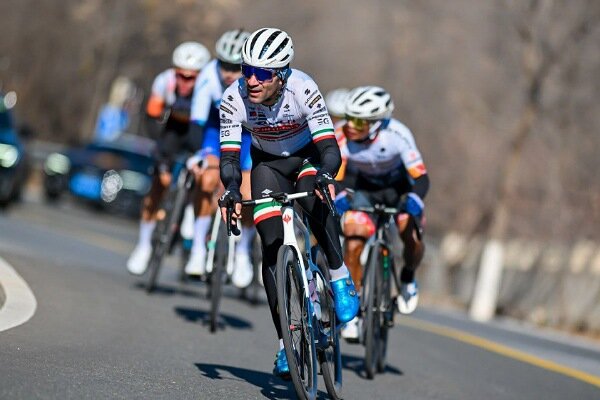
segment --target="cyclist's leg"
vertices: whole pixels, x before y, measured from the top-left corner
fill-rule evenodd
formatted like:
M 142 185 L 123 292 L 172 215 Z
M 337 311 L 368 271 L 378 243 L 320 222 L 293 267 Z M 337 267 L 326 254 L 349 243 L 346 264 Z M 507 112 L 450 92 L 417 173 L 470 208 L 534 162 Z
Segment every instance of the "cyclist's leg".
M 263 263 L 262 268 L 263 281 L 273 322 L 277 331 L 278 337 L 281 341 L 282 336 L 277 307 L 276 267 L 278 251 L 283 242 L 283 231 L 280 206 L 274 202 L 255 207 L 253 219 L 262 242 Z M 268 164 L 255 159 L 251 175 L 252 198 L 257 199 L 262 198 L 265 191 L 276 192 L 292 192 L 293 188 L 292 182 Z M 289 160 L 278 160 L 284 162 Z
M 329 212 L 326 205 L 316 197 L 307 197 L 309 198 L 299 199 L 298 202 L 307 214 L 311 230 L 325 254 L 331 271 L 335 271 L 341 268 L 346 268 L 344 265 L 338 231 L 337 221 Z M 296 191 L 313 191 L 315 187 L 315 178 L 316 170 L 305 172 L 309 169 L 304 168 L 299 175 L 296 186 Z
M 247 207 L 242 209 L 241 234 L 235 250 L 235 269 L 232 276 L 232 281 L 235 286 L 242 288 L 249 286 L 252 282 L 254 271 L 251 259 L 251 247 L 256 231 L 254 225 L 252 208 Z M 251 173 L 252 163 L 250 155 L 251 137 L 248 132 L 243 131 L 242 136 L 242 143 L 240 157 L 240 161 L 242 172 L 242 182 L 240 191 L 244 200 L 251 199 Z
M 339 224 L 335 217 L 329 213 L 327 206 L 315 196 L 298 200 L 307 215 L 310 227 L 314 235 L 322 249 L 327 259 L 330 271 L 332 288 L 335 296 L 335 307 L 338 320 L 343 323 L 350 321 L 357 315 L 359 307 L 358 295 L 348 269 L 343 260 L 339 235 Z M 296 187 L 297 191 L 314 191 L 316 170 L 311 166 L 304 164 L 298 176 Z
M 423 257 L 424 251 L 424 244 L 417 233 L 414 218 L 406 214 L 402 213 L 396 217 L 396 222 L 400 237 L 404 244 L 403 255 L 404 265 L 401 271 L 399 294 L 397 298 L 397 302 L 398 310 L 404 314 L 410 314 L 416 309 L 419 297 L 418 292 L 418 286 L 416 281 L 415 272 Z M 398 189 L 398 201 L 402 193 L 406 192 L 407 188 L 403 190 Z
M 400 280 L 404 283 L 409 283 L 415 281 L 415 272 L 419 265 L 423 257 L 425 249 L 425 244 L 419 237 L 416 230 L 417 228 L 412 216 L 402 213 L 397 216 L 396 221 L 400 237 L 404 244 L 403 254 L 404 266 L 401 273 Z
M 374 234 L 375 230 L 374 224 L 370 217 L 365 212 L 349 211 L 344 214 L 343 223 L 343 231 L 345 239 L 344 248 L 344 261 L 349 269 L 355 285 L 358 291 L 361 287 L 363 272 L 363 267 L 360 262 L 360 258 L 366 242 L 368 238 Z
M 204 140 L 201 146 L 204 157 L 203 172 L 201 176 L 197 177 L 193 195 L 194 201 L 196 219 L 194 225 L 194 237 L 189 259 L 184 271 L 191 275 L 201 275 L 205 273 L 206 251 L 206 236 L 210 226 L 211 219 L 216 209 L 214 194 L 218 188 L 220 183 L 218 165 L 219 167 L 219 137 L 218 128 L 211 126 L 206 126 L 204 133 Z M 190 138 L 193 142 L 196 138 Z
M 154 172 L 151 187 L 149 192 L 144 198 L 142 202 L 141 217 L 139 231 L 138 242 L 127 262 L 127 268 L 130 273 L 135 274 L 141 274 L 145 272 L 151 253 L 151 240 L 153 231 L 156 225 L 157 213 L 163 195 L 171 180 L 170 168 L 173 151 L 176 145 L 176 134 L 172 132 L 165 132 L 159 143 L 156 156 L 157 160 L 154 167 Z

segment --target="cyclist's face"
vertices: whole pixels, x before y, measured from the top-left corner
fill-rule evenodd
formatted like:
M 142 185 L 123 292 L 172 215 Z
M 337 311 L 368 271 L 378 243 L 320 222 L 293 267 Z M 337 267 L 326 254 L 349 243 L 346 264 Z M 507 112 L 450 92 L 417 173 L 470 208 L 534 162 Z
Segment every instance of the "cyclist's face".
M 223 82 L 224 85 L 228 87 L 238 79 L 241 77 L 241 72 L 237 72 L 221 70 L 221 78 Z
M 359 140 L 363 140 L 369 135 L 370 123 L 364 120 L 358 123 L 349 118 L 343 128 L 344 133 L 347 139 L 353 141 Z
M 196 79 L 198 75 L 199 71 L 182 69 L 176 69 L 176 80 L 177 90 L 178 94 L 185 97 L 191 95 L 193 90 Z
M 226 63 L 221 61 L 219 69 L 222 82 L 227 87 L 229 86 L 237 80 L 242 76 L 241 69 L 241 64 L 236 64 Z
M 276 93 L 280 90 L 282 86 L 282 82 L 280 78 L 275 75 L 270 79 L 262 81 L 257 80 L 256 76 L 253 75 L 249 78 L 245 78 L 248 90 L 248 97 L 251 103 L 259 104 L 264 103 L 275 96 Z

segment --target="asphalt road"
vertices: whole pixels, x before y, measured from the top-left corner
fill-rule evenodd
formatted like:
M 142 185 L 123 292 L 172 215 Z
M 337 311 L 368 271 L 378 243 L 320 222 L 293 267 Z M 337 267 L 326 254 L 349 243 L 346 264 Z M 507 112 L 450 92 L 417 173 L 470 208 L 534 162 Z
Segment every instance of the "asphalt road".
M 0 332 L 0 399 L 154 399 L 282 399 L 294 397 L 291 384 L 273 377 L 271 373 L 277 342 L 266 304 L 255 306 L 239 300 L 235 289 L 230 288 L 222 306 L 223 315 L 222 326 L 217 334 L 210 334 L 206 322 L 209 305 L 205 299 L 205 289 L 201 284 L 177 283 L 176 259 L 171 259 L 160 280 L 159 290 L 149 297 L 140 286 L 140 281 L 125 272 L 125 261 L 135 242 L 137 227 L 135 222 L 96 213 L 81 206 L 66 205 L 50 207 L 30 198 L 0 216 L 0 256 L 14 268 L 29 285 L 38 303 L 34 316 L 22 325 Z M 391 336 L 387 371 L 372 381 L 366 380 L 362 368 L 363 347 L 344 344 L 344 393 L 346 399 L 600 399 L 600 346 L 575 338 L 544 332 L 508 321 L 500 321 L 485 325 L 471 322 L 460 314 L 422 307 L 412 318 L 399 318 Z M 320 397 L 327 398 L 322 380 Z

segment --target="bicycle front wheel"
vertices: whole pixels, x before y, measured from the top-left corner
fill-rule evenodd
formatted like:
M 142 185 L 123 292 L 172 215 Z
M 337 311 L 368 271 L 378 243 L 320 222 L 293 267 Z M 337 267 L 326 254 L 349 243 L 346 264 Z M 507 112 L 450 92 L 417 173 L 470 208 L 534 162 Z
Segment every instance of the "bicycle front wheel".
M 292 380 L 297 394 L 300 399 L 315 399 L 317 391 L 317 360 L 313 329 L 310 323 L 311 314 L 309 304 L 309 300 L 305 295 L 301 268 L 295 250 L 290 246 L 283 246 L 279 249 L 277 263 L 277 291 L 280 322 L 284 345 Z
M 159 221 L 153 233 L 152 247 L 152 251 L 148 266 L 147 272 L 148 274 L 146 288 L 147 293 L 151 293 L 155 288 L 160 268 L 165 254 L 168 248 L 169 234 L 169 225 L 168 216 L 164 219 Z
M 368 379 L 373 379 L 376 371 L 376 366 L 378 362 L 380 346 L 379 342 L 380 338 L 380 313 L 378 305 L 378 299 L 377 270 L 379 267 L 381 247 L 376 244 L 371 249 L 364 277 L 363 286 L 362 308 L 364 319 L 363 325 L 364 333 L 365 355 L 365 370 Z
M 377 280 L 378 284 L 377 289 L 379 309 L 380 337 L 378 349 L 377 372 L 380 373 L 385 372 L 387 351 L 388 347 L 389 329 L 393 325 L 394 305 L 391 295 L 391 284 L 393 277 L 393 273 L 394 265 L 393 256 L 387 247 L 382 247 L 381 252 L 382 268 L 377 269 L 378 278 Z

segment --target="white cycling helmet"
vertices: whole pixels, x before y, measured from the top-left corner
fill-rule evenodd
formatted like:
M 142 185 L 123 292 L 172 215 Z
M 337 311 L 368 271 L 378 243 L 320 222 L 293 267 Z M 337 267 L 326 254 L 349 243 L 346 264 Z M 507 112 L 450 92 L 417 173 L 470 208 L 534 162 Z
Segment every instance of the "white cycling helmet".
M 345 105 L 345 114 L 354 117 L 369 120 L 379 120 L 391 117 L 392 112 L 394 108 L 394 104 L 389 93 L 383 88 L 375 86 L 362 86 L 354 89 L 349 93 Z
M 344 117 L 345 113 L 345 106 L 346 100 L 350 91 L 345 88 L 341 88 L 330 91 L 326 94 L 325 98 L 325 102 L 330 115 L 339 118 Z
M 241 64 L 242 60 L 241 51 L 245 41 L 250 35 L 250 33 L 239 29 L 224 32 L 224 34 L 217 40 L 215 48 L 217 57 L 221 61 L 233 64 Z
M 270 68 L 281 68 L 285 67 L 292 61 L 294 54 L 293 44 L 290 36 L 285 32 L 279 29 L 273 28 L 262 28 L 251 34 L 246 41 L 242 49 L 242 58 L 244 63 L 255 67 Z
M 190 41 L 182 43 L 176 47 L 173 53 L 172 60 L 174 66 L 182 69 L 199 71 L 208 63 L 211 57 L 210 53 L 206 47 L 199 43 Z

